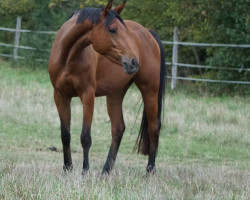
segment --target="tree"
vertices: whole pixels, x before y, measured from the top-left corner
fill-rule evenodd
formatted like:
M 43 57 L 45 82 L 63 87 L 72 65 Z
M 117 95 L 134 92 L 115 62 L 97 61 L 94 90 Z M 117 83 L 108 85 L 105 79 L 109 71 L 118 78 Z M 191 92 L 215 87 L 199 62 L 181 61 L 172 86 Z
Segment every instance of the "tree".
M 122 14 L 123 19 L 128 19 L 136 21 L 140 23 L 144 26 L 157 32 L 162 40 L 172 41 L 173 30 L 176 25 L 179 29 L 179 40 L 193 42 L 250 44 L 250 0 L 188 0 L 173 1 L 169 0 L 135 0 L 137 1 L 128 0 L 126 8 Z M 74 10 L 80 9 L 86 7 L 101 7 L 107 4 L 108 0 L 18 0 L 0 0 L 0 26 L 11 27 L 15 27 L 15 22 L 18 15 L 22 16 L 22 28 L 33 30 L 58 30 L 63 23 L 70 17 Z M 215 48 L 207 48 L 179 47 L 179 61 L 185 63 L 209 64 L 209 65 L 239 68 L 250 68 L 249 49 Z M 44 51 L 33 52 L 21 51 L 25 57 L 26 54 L 33 59 L 37 57 L 48 59 L 49 52 L 54 36 L 36 35 L 32 36 L 28 34 L 21 34 L 21 45 L 33 46 Z M 213 79 L 240 80 L 250 80 L 249 72 L 243 71 L 239 72 L 235 71 L 220 71 L 216 72 L 209 70 L 183 69 L 184 75 L 189 76 L 202 76 Z M 13 33 L 6 33 L 0 32 L 0 42 L 13 43 Z M 165 47 L 167 56 L 169 61 L 172 53 L 170 45 Z M 114 0 L 114 5 L 120 4 L 123 0 Z M 231 85 L 228 89 L 232 89 Z
M 31 0 L 18 0 L 20 1 L 12 0 L 1 0 L 0 3 L 0 12 L 1 14 L 10 15 L 12 14 L 19 15 L 29 11 L 33 8 L 34 4 L 35 3 Z
M 206 35 L 207 41 L 215 43 L 236 44 L 250 44 L 250 15 L 249 11 L 250 7 L 250 0 L 228 0 L 226 1 L 211 1 L 207 8 L 209 31 Z M 226 71 L 222 70 L 217 73 L 214 73 L 210 71 L 207 72 L 209 79 L 209 73 L 214 78 L 226 80 L 233 80 L 250 81 L 250 73 L 244 70 L 244 68 L 250 68 L 250 49 L 232 48 L 207 48 L 207 56 L 206 63 L 210 65 L 225 67 L 239 68 L 239 71 Z M 226 91 L 230 92 L 235 91 L 246 91 L 250 92 L 249 86 L 241 86 L 233 85 L 229 86 L 220 86 L 220 91 Z

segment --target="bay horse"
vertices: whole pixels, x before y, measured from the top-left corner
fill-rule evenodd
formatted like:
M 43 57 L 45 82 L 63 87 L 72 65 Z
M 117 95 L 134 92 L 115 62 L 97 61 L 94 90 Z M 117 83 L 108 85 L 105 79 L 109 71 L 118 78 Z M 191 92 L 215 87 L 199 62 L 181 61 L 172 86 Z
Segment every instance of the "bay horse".
M 70 143 L 71 138 L 70 131 L 71 111 L 70 104 L 72 97 L 79 97 L 83 105 L 83 123 L 80 139 L 83 149 L 83 175 L 89 170 L 89 152 L 91 145 L 91 125 L 93 116 L 94 104 L 94 98 L 100 96 L 106 96 L 107 108 L 111 123 L 111 127 L 112 141 L 105 165 L 103 166 L 102 174 L 109 173 L 114 165 L 120 144 L 125 128 L 125 124 L 123 119 L 122 106 L 123 99 L 128 89 L 134 82 L 142 94 L 144 107 L 141 125 L 139 133 L 134 150 L 148 156 L 148 162 L 146 170 L 149 173 L 155 171 L 155 162 L 161 125 L 161 114 L 163 107 L 163 103 L 165 87 L 165 61 L 164 50 L 159 38 L 156 33 L 145 28 L 141 25 L 133 21 L 127 20 L 123 20 L 120 15 L 125 6 L 126 0 L 112 10 L 113 0 L 109 0 L 108 4 L 103 9 L 97 8 L 86 8 L 74 12 L 73 16 L 63 24 L 57 34 L 52 47 L 49 63 L 49 74 L 54 90 L 54 99 L 60 119 L 61 129 L 61 138 L 63 147 L 64 163 L 63 170 L 71 170 L 73 166 L 72 163 Z

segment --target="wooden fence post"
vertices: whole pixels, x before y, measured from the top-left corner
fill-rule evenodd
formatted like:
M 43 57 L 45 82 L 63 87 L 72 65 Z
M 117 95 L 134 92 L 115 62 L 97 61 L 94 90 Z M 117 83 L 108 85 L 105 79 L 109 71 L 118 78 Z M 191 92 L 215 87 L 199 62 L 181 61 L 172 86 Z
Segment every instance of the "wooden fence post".
M 17 60 L 18 58 L 18 53 L 19 43 L 20 37 L 21 21 L 21 17 L 19 16 L 18 15 L 16 24 L 15 39 L 15 45 L 13 55 L 14 59 Z
M 176 26 L 174 29 L 173 43 L 174 41 L 172 52 L 172 73 L 171 88 L 173 91 L 176 87 L 176 83 L 177 71 L 178 55 L 178 29 Z

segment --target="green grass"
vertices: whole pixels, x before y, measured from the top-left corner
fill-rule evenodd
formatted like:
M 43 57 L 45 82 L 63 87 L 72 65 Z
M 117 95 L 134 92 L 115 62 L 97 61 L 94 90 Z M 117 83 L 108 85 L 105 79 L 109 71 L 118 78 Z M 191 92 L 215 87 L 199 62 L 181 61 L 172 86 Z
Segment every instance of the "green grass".
M 165 116 L 162 128 L 157 159 L 157 174 L 144 179 L 147 157 L 136 154 L 132 152 L 140 124 L 141 113 L 138 114 L 142 97 L 134 85 L 128 92 L 124 101 L 124 116 L 126 124 L 126 130 L 119 151 L 115 168 L 110 176 L 104 177 L 100 176 L 111 142 L 110 125 L 106 109 L 105 98 L 97 98 L 95 102 L 95 110 L 92 128 L 92 145 L 90 153 L 90 172 L 85 176 L 81 177 L 82 157 L 82 149 L 80 143 L 80 137 L 82 118 L 82 107 L 79 99 L 74 99 L 72 103 L 72 153 L 74 168 L 71 173 L 65 174 L 62 169 L 63 159 L 59 128 L 59 121 L 53 99 L 53 90 L 50 83 L 47 70 L 37 69 L 28 69 L 24 67 L 13 67 L 8 63 L 0 60 L 0 135 L 1 139 L 0 148 L 0 199 L 250 199 L 250 97 L 215 97 L 180 91 L 174 92 L 167 91 L 165 103 Z M 52 152 L 49 147 L 56 147 L 60 152 Z

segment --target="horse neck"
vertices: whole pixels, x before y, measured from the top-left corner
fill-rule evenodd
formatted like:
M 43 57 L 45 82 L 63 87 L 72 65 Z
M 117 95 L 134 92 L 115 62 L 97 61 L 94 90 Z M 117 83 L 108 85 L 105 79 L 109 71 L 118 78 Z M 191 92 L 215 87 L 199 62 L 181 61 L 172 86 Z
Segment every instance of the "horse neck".
M 74 25 L 71 25 L 69 29 L 66 29 L 61 39 L 61 60 L 65 62 L 69 62 L 79 55 L 83 49 L 90 45 L 90 38 L 92 31 L 93 25 L 87 20 L 86 19 L 83 23 L 79 24 L 74 23 Z

